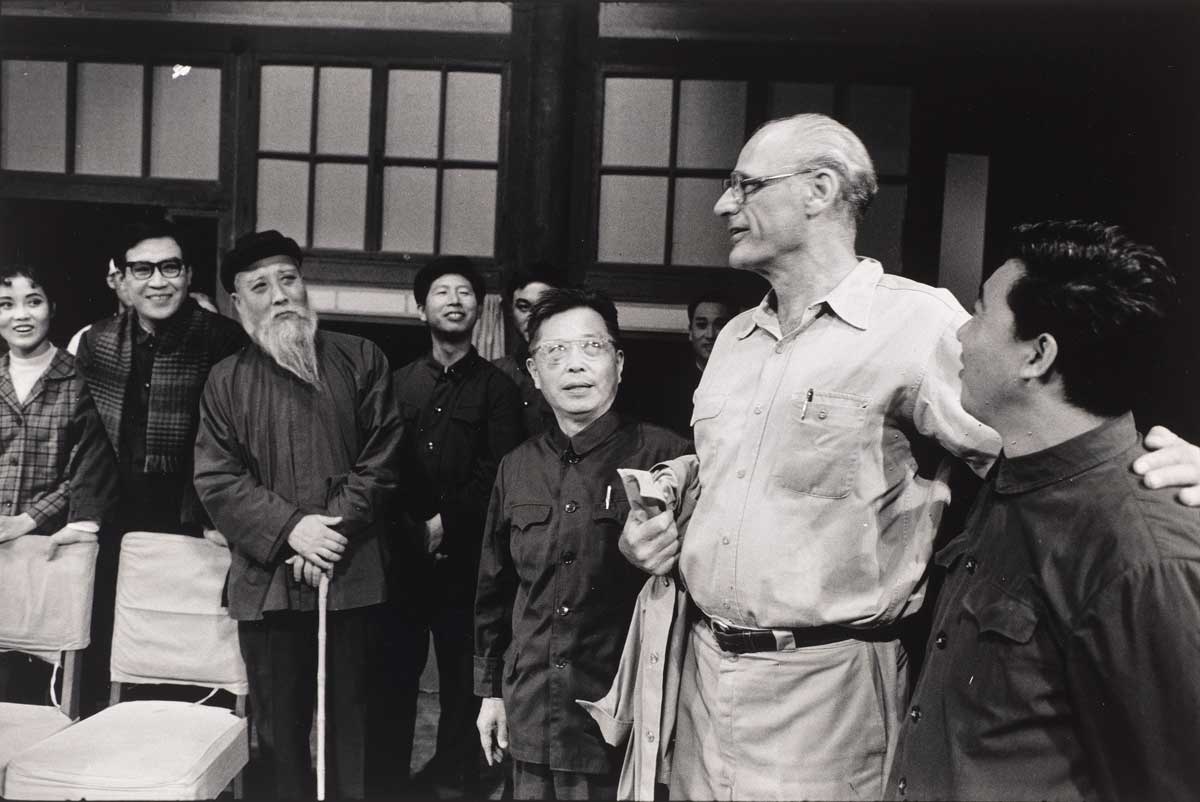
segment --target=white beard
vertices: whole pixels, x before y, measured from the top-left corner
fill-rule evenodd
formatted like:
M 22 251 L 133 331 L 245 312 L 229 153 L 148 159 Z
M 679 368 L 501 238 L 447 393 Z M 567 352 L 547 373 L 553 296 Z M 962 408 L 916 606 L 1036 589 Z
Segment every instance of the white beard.
M 281 367 L 290 372 L 308 385 L 318 385 L 319 373 L 315 344 L 317 325 L 317 314 L 310 309 L 296 310 L 299 316 L 279 319 L 271 317 L 265 318 L 252 327 L 244 326 L 252 339 Z

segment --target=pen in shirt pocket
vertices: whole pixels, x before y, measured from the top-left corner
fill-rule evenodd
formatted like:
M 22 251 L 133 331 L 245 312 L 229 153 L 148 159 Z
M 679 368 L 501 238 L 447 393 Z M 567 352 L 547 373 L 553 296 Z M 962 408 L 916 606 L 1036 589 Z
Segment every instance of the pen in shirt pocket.
M 800 419 L 804 421 L 806 414 L 809 403 L 813 400 L 814 391 L 811 387 L 807 392 L 805 400 L 802 406 Z
M 610 509 L 611 495 L 611 484 L 606 486 L 605 508 L 606 510 Z

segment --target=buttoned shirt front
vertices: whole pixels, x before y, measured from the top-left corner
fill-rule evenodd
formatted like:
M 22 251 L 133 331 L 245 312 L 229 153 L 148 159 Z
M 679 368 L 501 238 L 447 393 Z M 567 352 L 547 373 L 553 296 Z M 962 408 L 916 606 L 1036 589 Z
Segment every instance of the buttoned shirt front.
M 420 486 L 432 488 L 436 513 L 441 515 L 445 534 L 439 551 L 448 557 L 443 567 L 456 578 L 453 595 L 460 596 L 468 606 L 473 593 L 488 499 L 500 459 L 524 438 L 519 392 L 513 382 L 472 347 L 467 354 L 447 368 L 428 354 L 393 372 L 394 391 L 406 429 L 401 455 L 403 471 L 421 470 Z
M 547 765 L 554 770 L 603 773 L 609 770 L 608 753 L 598 726 L 575 700 L 602 698 L 615 675 L 636 598 L 647 577 L 623 558 L 616 545 L 629 508 L 616 468 L 648 468 L 686 448 L 686 441 L 665 429 L 622 419 L 613 409 L 570 439 L 558 427 L 519 446 L 502 461 L 491 499 L 476 596 L 475 693 L 505 699 L 511 751 L 515 759 Z
M 699 463 L 701 494 L 681 555 L 682 576 L 694 601 L 707 614 L 749 627 L 804 627 L 828 624 L 868 627 L 887 624 L 918 609 L 937 523 L 948 496 L 942 459 L 947 452 L 965 459 L 983 474 L 1000 449 L 998 435 L 962 410 L 960 399 L 960 347 L 955 334 L 968 315 L 949 293 L 884 273 L 878 262 L 865 258 L 825 297 L 809 307 L 796 330 L 783 334 L 769 295 L 759 307 L 737 316 L 720 334 L 697 391 L 692 422 Z
M 962 533 L 939 551 L 934 562 L 947 575 L 938 600 L 924 667 L 903 725 L 889 788 L 893 799 L 1193 799 L 1200 788 L 1200 764 L 1194 753 L 1200 738 L 1200 569 L 1200 512 L 1177 503 L 1172 490 L 1149 490 L 1129 468 L 1144 451 L 1130 415 L 1122 417 L 1047 450 L 1011 459 L 1002 458 L 979 496 Z

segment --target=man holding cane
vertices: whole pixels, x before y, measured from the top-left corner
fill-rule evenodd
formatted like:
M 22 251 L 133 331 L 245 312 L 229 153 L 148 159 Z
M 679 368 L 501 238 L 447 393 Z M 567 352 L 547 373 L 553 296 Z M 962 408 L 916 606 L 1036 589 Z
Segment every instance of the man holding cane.
M 329 776 L 333 797 L 364 797 L 366 689 L 370 650 L 378 624 L 376 609 L 386 595 L 381 531 L 388 517 L 383 512 L 396 486 L 395 456 L 403 428 L 393 400 L 387 360 L 376 346 L 357 337 L 318 331 L 299 270 L 301 257 L 297 243 L 273 230 L 244 236 L 226 257 L 221 276 L 253 344 L 215 367 L 204 390 L 196 449 L 195 487 L 208 512 L 231 545 L 232 561 L 227 589 L 230 614 L 239 621 L 239 638 L 249 677 L 251 704 L 264 769 L 258 794 L 290 798 L 312 795 L 308 739 L 312 723 L 317 655 L 317 588 L 323 573 L 329 575 L 329 735 L 333 746 Z

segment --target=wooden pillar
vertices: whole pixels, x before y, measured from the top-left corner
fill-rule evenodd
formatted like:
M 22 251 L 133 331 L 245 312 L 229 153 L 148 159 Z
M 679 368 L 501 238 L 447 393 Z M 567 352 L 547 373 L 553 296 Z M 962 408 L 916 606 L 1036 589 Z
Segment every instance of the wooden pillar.
M 590 119 L 590 106 L 580 109 L 580 101 L 591 97 L 590 64 L 598 28 L 599 0 L 572 0 L 551 3 L 544 0 L 517 0 L 513 4 L 512 47 L 508 128 L 509 171 L 505 185 L 499 254 L 506 279 L 515 265 L 543 259 L 558 267 L 560 282 L 570 280 L 572 194 L 588 189 L 572 187 L 574 159 L 580 133 L 578 113 L 585 110 Z

